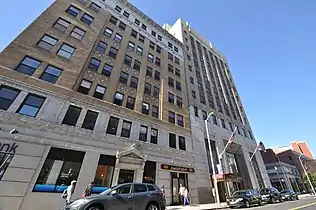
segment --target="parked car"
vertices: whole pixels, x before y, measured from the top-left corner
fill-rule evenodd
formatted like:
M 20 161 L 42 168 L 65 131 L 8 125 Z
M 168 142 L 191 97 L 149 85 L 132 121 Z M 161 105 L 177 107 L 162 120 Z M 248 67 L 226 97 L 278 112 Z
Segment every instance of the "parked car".
M 230 208 L 240 207 L 244 207 L 248 208 L 252 205 L 259 204 L 257 205 L 262 205 L 262 201 L 261 196 L 258 191 L 249 189 L 248 190 L 244 190 L 236 191 L 232 194 L 232 196 L 227 198 L 227 203 Z
M 299 200 L 298 195 L 297 193 L 292 190 L 284 190 L 282 192 L 281 190 L 282 199 L 284 200 L 288 200 L 286 201 L 291 200 Z
M 94 195 L 79 199 L 72 202 L 66 206 L 65 210 L 120 210 L 126 209 L 149 210 L 165 210 L 166 205 L 164 198 L 163 193 L 157 186 L 153 184 L 141 183 L 124 183 L 111 188 L 97 195 Z
M 281 202 L 283 201 L 281 193 L 275 188 L 271 187 L 273 188 L 264 188 L 260 190 L 260 192 L 262 199 L 263 202 L 274 203 L 277 201 Z

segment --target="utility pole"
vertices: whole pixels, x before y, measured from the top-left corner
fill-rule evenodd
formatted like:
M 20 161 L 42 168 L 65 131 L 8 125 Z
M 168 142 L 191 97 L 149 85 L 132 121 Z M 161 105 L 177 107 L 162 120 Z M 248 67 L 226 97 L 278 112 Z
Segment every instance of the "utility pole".
M 314 195 L 316 194 L 315 191 L 315 190 L 311 182 L 308 174 L 306 170 L 304 165 L 303 164 L 301 157 L 304 155 L 302 154 L 301 154 L 298 159 L 299 159 L 301 165 L 304 171 L 305 175 L 307 178 L 311 188 Z

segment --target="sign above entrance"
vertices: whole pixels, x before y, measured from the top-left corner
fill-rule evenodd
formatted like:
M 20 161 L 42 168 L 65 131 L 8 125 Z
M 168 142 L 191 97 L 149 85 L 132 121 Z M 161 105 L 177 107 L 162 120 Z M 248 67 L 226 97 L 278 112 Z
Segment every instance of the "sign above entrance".
M 3 143 L 0 142 L 0 152 L 9 153 L 15 154 L 16 153 L 16 149 L 20 146 L 15 143 L 15 142 L 11 144 Z
M 195 172 L 194 168 L 190 168 L 184 167 L 176 166 L 165 164 L 161 164 L 161 169 L 166 170 L 181 172 L 186 172 L 193 173 Z

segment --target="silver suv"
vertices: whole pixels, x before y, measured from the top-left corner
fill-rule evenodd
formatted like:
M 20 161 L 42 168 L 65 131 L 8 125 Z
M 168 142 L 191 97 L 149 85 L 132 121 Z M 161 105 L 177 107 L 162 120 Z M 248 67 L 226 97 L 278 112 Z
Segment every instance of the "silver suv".
M 153 184 L 141 183 L 124 183 L 111 188 L 97 195 L 93 195 L 88 197 L 79 199 L 72 202 L 66 206 L 65 210 L 124 210 L 128 209 L 139 210 L 165 210 L 166 206 L 163 193 L 157 186 Z

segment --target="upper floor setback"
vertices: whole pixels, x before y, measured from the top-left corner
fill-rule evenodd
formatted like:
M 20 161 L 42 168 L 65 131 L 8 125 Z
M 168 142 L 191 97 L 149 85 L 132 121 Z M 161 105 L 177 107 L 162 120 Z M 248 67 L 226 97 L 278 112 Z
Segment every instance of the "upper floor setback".
M 92 2 L 98 3 L 102 8 L 109 12 L 113 14 L 117 14 L 117 18 L 122 21 L 126 22 L 133 29 L 144 34 L 146 38 L 155 43 L 163 47 L 175 56 L 179 56 L 180 60 L 183 61 L 184 59 L 183 48 L 183 44 L 177 39 L 164 29 L 158 24 L 137 8 L 126 0 L 105 0 L 107 1 L 99 0 L 92 0 Z

